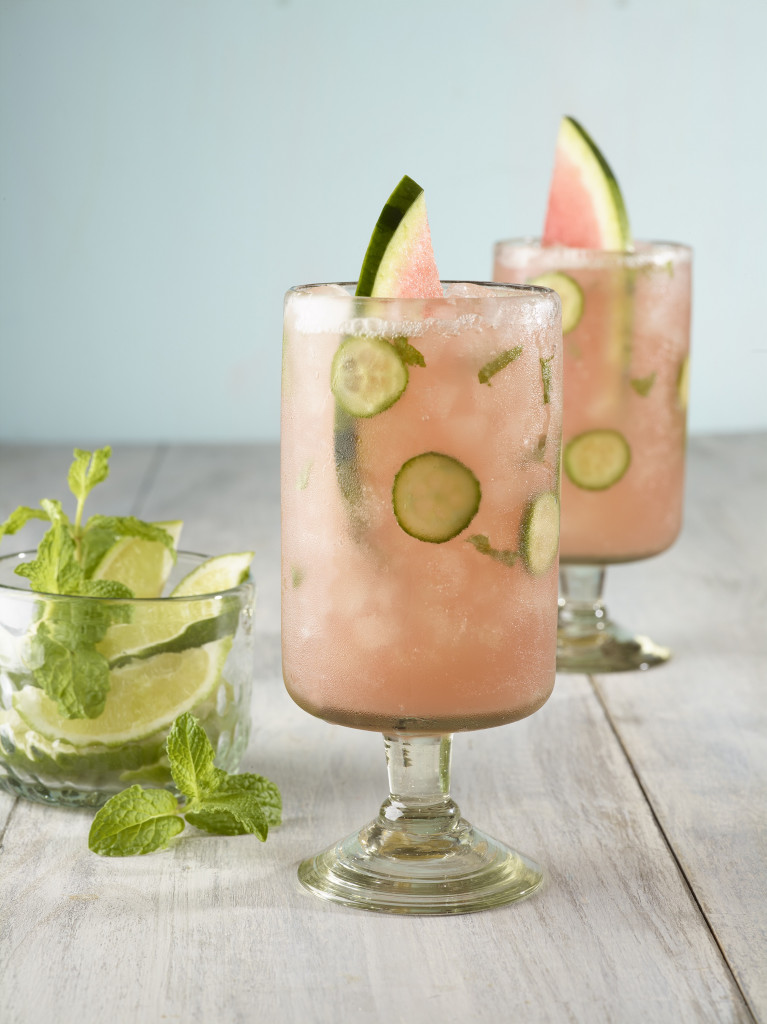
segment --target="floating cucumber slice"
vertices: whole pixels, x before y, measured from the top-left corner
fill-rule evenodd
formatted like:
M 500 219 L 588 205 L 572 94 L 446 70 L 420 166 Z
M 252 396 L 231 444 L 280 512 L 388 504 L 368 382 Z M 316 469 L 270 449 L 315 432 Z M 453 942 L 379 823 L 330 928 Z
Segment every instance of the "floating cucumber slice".
M 578 487 L 588 490 L 604 490 L 618 482 L 625 474 L 630 464 L 631 458 L 630 448 L 625 438 L 620 432 L 610 429 L 598 429 L 583 433 L 570 440 L 564 448 L 563 465 L 568 478 Z
M 395 348 L 383 338 L 352 336 L 344 340 L 335 353 L 331 366 L 331 389 L 340 407 L 350 415 L 359 418 L 369 418 L 387 409 L 397 401 L 404 391 L 408 382 L 408 370 Z
M 577 325 L 582 317 L 584 306 L 584 296 L 580 285 L 571 277 L 561 272 L 549 272 L 534 278 L 529 283 L 533 285 L 553 289 L 558 293 L 562 306 L 562 329 L 563 335 L 572 331 Z
M 689 394 L 689 357 L 685 356 L 679 368 L 676 384 L 677 400 L 679 407 L 682 411 L 686 411 L 688 406 Z
M 559 543 L 559 501 L 553 492 L 544 492 L 533 498 L 528 505 L 521 524 L 519 549 L 527 569 L 534 576 L 541 576 L 548 572 L 556 560 Z
M 455 458 L 437 452 L 426 452 L 405 462 L 395 477 L 392 494 L 393 510 L 398 523 L 405 532 L 419 540 L 432 543 L 442 543 L 456 536 L 468 526 L 478 511 L 481 497 L 480 483 L 471 470 Z

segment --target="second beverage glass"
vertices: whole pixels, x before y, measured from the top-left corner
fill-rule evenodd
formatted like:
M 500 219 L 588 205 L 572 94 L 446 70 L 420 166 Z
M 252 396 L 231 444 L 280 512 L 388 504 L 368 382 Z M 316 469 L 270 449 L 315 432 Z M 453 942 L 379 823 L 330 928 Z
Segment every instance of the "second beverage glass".
M 563 301 L 564 399 L 560 573 L 561 586 L 557 666 L 564 671 L 600 672 L 651 667 L 668 659 L 670 652 L 646 637 L 634 635 L 609 620 L 602 599 L 605 566 L 647 558 L 668 549 L 681 528 L 686 434 L 691 296 L 691 249 L 678 244 L 638 242 L 632 251 L 623 252 L 540 245 L 536 240 L 510 240 L 496 244 L 494 278 L 506 282 L 532 282 L 557 289 Z

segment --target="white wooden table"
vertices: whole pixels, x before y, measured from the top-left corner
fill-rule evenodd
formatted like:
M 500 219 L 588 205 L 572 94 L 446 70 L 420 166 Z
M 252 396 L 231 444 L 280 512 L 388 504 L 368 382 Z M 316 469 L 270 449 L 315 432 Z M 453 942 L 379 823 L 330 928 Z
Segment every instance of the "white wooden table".
M 253 547 L 260 594 L 252 740 L 242 767 L 265 774 L 282 788 L 286 818 L 264 846 L 251 837 L 211 837 L 188 830 L 170 851 L 140 858 L 104 859 L 86 849 L 91 813 L 47 808 L 0 794 L 0 1020 L 5 1024 L 121 1022 L 441 1022 L 694 1022 L 767 1021 L 767 435 L 693 439 L 690 449 L 685 530 L 675 548 L 657 559 L 609 570 L 607 601 L 616 618 L 673 647 L 675 659 L 653 672 L 598 678 L 560 676 L 548 705 L 529 719 L 506 727 L 458 736 L 454 746 L 454 794 L 469 819 L 544 863 L 549 874 L 545 889 L 521 904 L 465 917 L 403 919 L 326 905 L 298 887 L 296 862 L 370 818 L 386 793 L 382 743 L 375 734 L 329 726 L 294 707 L 281 685 L 279 645 L 278 446 L 118 447 L 98 511 L 186 520 L 182 547 L 215 552 Z M 16 505 L 63 493 L 70 451 L 64 447 L 0 447 L 0 517 Z

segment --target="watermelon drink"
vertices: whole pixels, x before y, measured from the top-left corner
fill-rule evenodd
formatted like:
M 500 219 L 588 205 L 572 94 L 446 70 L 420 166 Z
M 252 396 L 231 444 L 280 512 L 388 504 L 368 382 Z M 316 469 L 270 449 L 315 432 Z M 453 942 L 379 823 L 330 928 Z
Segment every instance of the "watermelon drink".
M 283 674 L 289 694 L 307 711 L 330 722 L 384 733 L 391 793 L 376 821 L 303 865 L 298 876 L 310 890 L 327 899 L 399 913 L 458 913 L 527 896 L 542 879 L 533 863 L 476 831 L 461 818 L 447 791 L 451 732 L 505 724 L 535 712 L 551 693 L 555 672 L 558 523 L 558 473 L 561 420 L 561 305 L 554 291 L 506 285 L 446 283 L 409 265 L 407 291 L 429 291 L 429 295 L 355 295 L 353 284 L 293 288 L 285 298 L 281 453 Z M 422 215 L 411 192 L 394 193 L 411 244 Z M 383 248 L 390 250 L 403 240 L 395 234 Z M 386 276 L 385 255 L 373 278 Z
M 494 279 L 506 282 L 533 282 L 557 289 L 563 302 L 564 415 L 562 472 L 561 599 L 557 665 L 560 670 L 596 672 L 649 667 L 667 660 L 670 652 L 644 637 L 636 637 L 610 622 L 601 599 L 605 566 L 651 557 L 669 548 L 679 533 L 682 519 L 691 302 L 691 250 L 682 244 L 631 242 L 625 209 L 615 180 L 593 142 L 575 122 L 566 118 L 560 135 L 543 240 L 510 240 L 495 245 Z

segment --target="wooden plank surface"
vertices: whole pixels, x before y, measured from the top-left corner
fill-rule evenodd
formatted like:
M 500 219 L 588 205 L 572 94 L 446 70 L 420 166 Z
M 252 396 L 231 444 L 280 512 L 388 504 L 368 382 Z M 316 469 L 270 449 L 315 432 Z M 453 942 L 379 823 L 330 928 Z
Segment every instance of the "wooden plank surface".
M 263 578 L 252 739 L 242 767 L 264 773 L 281 785 L 286 819 L 263 846 L 250 837 L 213 838 L 189 830 L 170 852 L 139 858 L 104 860 L 87 852 L 88 812 L 48 809 L 19 800 L 12 813 L 0 853 L 0 1017 L 6 1023 L 185 1020 L 189 1021 L 461 1021 L 477 1019 L 541 1022 L 747 1022 L 753 1018 L 594 691 L 583 677 L 561 677 L 547 706 L 524 722 L 455 738 L 454 794 L 469 819 L 541 861 L 549 873 L 545 890 L 522 904 L 457 919 L 397 919 L 326 905 L 302 891 L 294 877 L 298 860 L 371 818 L 386 793 L 381 737 L 325 724 L 294 707 L 281 684 L 279 650 L 277 446 L 242 448 L 170 448 L 153 461 L 151 479 L 136 484 L 135 511 L 148 517 L 181 516 L 186 520 L 184 545 L 220 551 L 253 546 Z
M 767 435 L 702 439 L 692 446 L 689 463 L 685 530 L 677 545 L 666 555 L 643 564 L 642 580 L 631 584 L 632 565 L 622 568 L 615 591 L 629 596 L 634 615 L 649 607 L 663 641 L 671 643 L 676 655 L 669 665 L 645 675 L 603 677 L 595 682 L 612 721 L 675 854 L 694 890 L 755 1015 L 767 1020 L 767 526 Z

